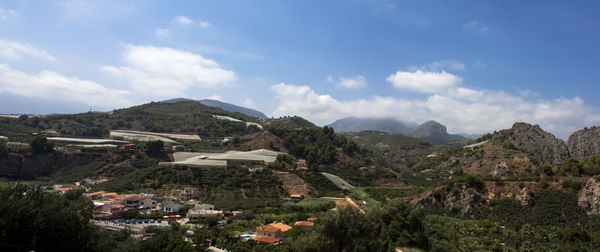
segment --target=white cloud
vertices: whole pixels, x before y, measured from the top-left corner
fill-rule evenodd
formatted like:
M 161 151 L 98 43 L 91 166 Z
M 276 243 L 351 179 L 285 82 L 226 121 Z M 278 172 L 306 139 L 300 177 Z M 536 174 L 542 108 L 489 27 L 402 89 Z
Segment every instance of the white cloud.
M 473 20 L 463 25 L 463 29 L 466 31 L 477 32 L 475 33 L 483 34 L 487 33 L 490 31 L 490 27 L 487 25 L 485 25 L 476 20 Z
M 209 99 L 214 100 L 222 101 L 222 97 L 221 96 L 214 94 L 216 95 L 212 95 L 210 96 L 205 98 L 205 99 Z
M 364 117 L 389 117 L 412 123 L 422 123 L 428 120 L 435 120 L 447 126 L 450 132 L 457 133 L 474 133 L 481 134 L 511 127 L 514 122 L 521 121 L 539 124 L 545 129 L 564 139 L 575 130 L 594 124 L 600 123 L 600 113 L 598 109 L 585 105 L 583 99 L 576 97 L 571 99 L 561 98 L 550 100 L 528 100 L 523 97 L 496 90 L 478 90 L 462 87 L 457 87 L 418 99 L 409 99 L 394 97 L 373 96 L 369 98 L 344 101 L 339 100 L 329 95 L 316 93 L 311 87 L 279 83 L 271 87 L 278 104 L 273 112 L 273 116 L 298 115 L 306 118 L 320 125 L 328 124 L 340 118 L 349 116 Z
M 193 20 L 185 16 L 178 16 L 173 19 L 180 24 L 185 26 L 188 25 L 192 24 L 193 22 Z
M 457 86 L 462 82 L 462 77 L 448 73 L 444 71 L 440 72 L 426 72 L 419 70 L 413 72 L 399 71 L 394 74 L 390 75 L 387 79 L 394 87 L 407 89 L 409 90 L 427 93 L 432 93 L 436 92 Z
M 212 88 L 229 83 L 237 79 L 233 71 L 224 69 L 216 62 L 210 59 L 205 58 L 201 55 L 166 47 L 140 46 L 128 45 L 123 56 L 124 66 L 103 66 L 101 70 L 123 80 L 131 85 L 136 93 L 154 98 L 168 98 L 186 96 L 186 92 L 191 88 Z
M 156 38 L 161 39 L 170 39 L 171 37 L 171 33 L 169 29 L 157 28 L 156 29 L 154 34 Z
M 12 41 L 0 40 L 0 57 L 1 57 L 13 60 L 19 60 L 26 56 L 48 60 L 53 61 L 56 59 L 54 57 L 44 50 L 38 49 L 27 43 L 23 43 Z
M 350 78 L 340 77 L 337 86 L 346 88 L 355 89 L 362 88 L 367 86 L 367 82 L 365 77 L 363 75 L 359 75 Z
M 212 24 L 210 22 L 201 20 L 194 20 L 186 16 L 177 16 L 172 20 L 176 23 L 183 26 L 189 26 L 195 24 L 203 28 L 208 28 L 212 27 Z
M 0 20 L 7 20 L 14 17 L 16 17 L 20 14 L 16 11 L 11 9 L 6 9 L 0 8 Z
M 129 106 L 133 104 L 130 100 L 126 98 L 130 93 L 130 91 L 107 88 L 95 82 L 86 80 L 82 80 L 75 77 L 67 77 L 55 72 L 45 70 L 36 75 L 31 75 L 11 68 L 7 65 L 0 65 L 0 92 L 4 92 L 16 95 L 32 98 L 42 98 L 55 101 L 73 101 L 93 106 L 104 107 Z

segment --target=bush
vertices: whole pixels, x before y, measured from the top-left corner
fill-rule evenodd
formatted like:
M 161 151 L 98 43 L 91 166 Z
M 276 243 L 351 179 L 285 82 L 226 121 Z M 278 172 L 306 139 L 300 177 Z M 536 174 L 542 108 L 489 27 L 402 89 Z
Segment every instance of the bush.
M 30 143 L 30 147 L 33 154 L 50 153 L 54 151 L 53 147 L 54 147 L 52 143 L 49 143 L 46 137 L 44 136 L 36 136 Z
M 159 140 L 155 140 L 157 141 L 150 141 L 146 143 L 146 154 L 153 157 L 157 157 L 161 155 L 163 153 L 164 149 L 164 142 Z
M 6 143 L 4 141 L 0 141 L 0 157 L 4 157 L 8 156 L 9 150 Z

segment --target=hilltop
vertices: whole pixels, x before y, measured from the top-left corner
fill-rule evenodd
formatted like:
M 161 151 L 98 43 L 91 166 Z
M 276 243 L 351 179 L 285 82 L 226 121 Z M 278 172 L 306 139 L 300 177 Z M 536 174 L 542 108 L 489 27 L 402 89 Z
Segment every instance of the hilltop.
M 169 103 L 173 103 L 183 101 L 196 101 L 207 106 L 215 107 L 227 111 L 234 113 L 240 113 L 250 117 L 254 117 L 263 120 L 269 118 L 265 114 L 259 111 L 252 109 L 239 106 L 234 104 L 223 102 L 217 100 L 209 99 L 195 100 L 184 98 L 176 98 L 172 99 L 166 100 L 162 102 Z
M 466 138 L 462 136 L 449 134 L 445 126 L 435 121 L 431 120 L 420 125 L 410 133 L 410 137 L 411 136 L 423 139 L 428 141 L 434 144 L 444 144 L 449 142 L 456 141 L 465 140 Z

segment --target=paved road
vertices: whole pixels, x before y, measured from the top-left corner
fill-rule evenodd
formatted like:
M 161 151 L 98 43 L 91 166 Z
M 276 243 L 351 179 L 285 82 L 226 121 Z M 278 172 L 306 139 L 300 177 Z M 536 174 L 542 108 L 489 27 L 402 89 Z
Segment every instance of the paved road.
M 346 182 L 346 181 L 335 175 L 323 172 L 320 173 L 325 176 L 327 178 L 337 186 L 342 189 L 350 189 L 355 188 L 355 187 Z

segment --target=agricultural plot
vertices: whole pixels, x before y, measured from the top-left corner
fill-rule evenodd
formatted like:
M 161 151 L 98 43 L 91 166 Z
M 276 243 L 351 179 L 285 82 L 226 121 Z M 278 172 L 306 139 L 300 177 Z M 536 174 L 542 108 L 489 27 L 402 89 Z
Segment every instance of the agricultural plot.
M 142 131 L 122 130 L 114 130 L 110 133 L 114 132 L 141 135 L 148 135 L 155 136 L 164 137 L 172 139 L 186 140 L 191 141 L 200 141 L 201 139 L 198 135 L 180 134 L 165 133 L 147 132 Z
M 128 143 L 128 141 L 124 141 L 111 139 L 100 139 L 82 138 L 78 138 L 58 137 L 48 137 L 47 139 L 50 141 L 66 142 L 81 143 L 101 144 L 118 143 Z
M 91 144 L 87 145 L 75 145 L 75 146 L 83 148 L 116 148 L 117 146 L 118 145 L 110 144 Z
M 245 161 L 263 161 L 267 163 L 274 162 L 280 153 L 263 149 L 245 152 L 241 151 L 230 151 L 223 153 L 211 153 L 189 152 L 177 152 L 173 154 L 174 162 L 162 162 L 161 165 L 177 165 L 200 166 L 218 166 L 216 167 L 226 166 L 228 160 Z
M 263 161 L 267 163 L 270 163 L 275 161 L 280 152 L 278 152 L 262 149 L 257 150 L 249 151 L 246 152 L 242 151 L 230 151 L 223 153 L 218 153 L 180 152 L 174 153 L 175 161 L 181 161 L 186 158 L 193 158 L 200 157 L 201 159 L 220 160 L 228 160 L 251 161 Z
M 238 119 L 227 116 L 216 115 L 212 115 L 213 118 L 221 120 L 224 120 L 236 122 L 242 122 L 246 124 L 246 128 L 247 127 L 251 125 L 254 125 L 260 129 L 262 130 L 263 129 L 262 125 L 258 124 L 259 123 L 247 122 L 243 121 Z
M 337 186 L 342 189 L 351 189 L 355 187 L 351 185 L 341 178 L 335 175 L 323 172 L 320 173 L 323 175 L 333 183 Z
M 121 138 L 127 140 L 135 140 L 145 142 L 150 141 L 154 141 L 158 140 L 162 141 L 166 143 L 174 144 L 178 142 L 171 139 L 164 137 L 156 135 L 136 133 L 131 133 L 116 131 L 111 131 L 110 133 L 110 137 L 113 138 Z

